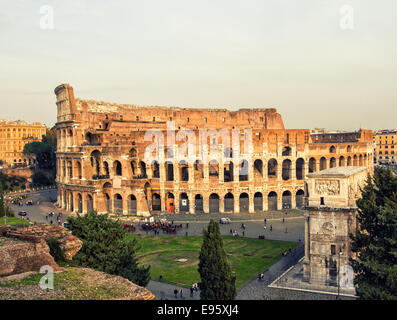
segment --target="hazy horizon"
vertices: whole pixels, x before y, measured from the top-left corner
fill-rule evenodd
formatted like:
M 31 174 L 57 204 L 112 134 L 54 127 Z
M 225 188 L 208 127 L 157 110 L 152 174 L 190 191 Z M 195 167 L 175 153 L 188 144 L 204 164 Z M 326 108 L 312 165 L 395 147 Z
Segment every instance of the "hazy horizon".
M 37 0 L 0 0 L 0 56 L 2 64 L 0 98 L 1 105 L 0 119 L 41 122 L 50 127 L 56 123 L 55 87 L 62 83 L 68 83 L 74 87 L 75 97 L 124 104 L 171 106 L 187 108 L 276 108 L 281 115 L 286 128 L 295 129 L 326 128 L 330 130 L 387 129 L 395 129 L 397 88 L 396 36 L 397 32 L 397 3 L 392 0 L 384 0 L 381 4 L 368 0 L 298 0 L 249 0 L 245 1 L 225 0 L 196 2 L 183 0 L 108 1 L 102 0 L 54 0 L 49 2 Z M 344 15 L 340 12 L 342 5 L 349 5 L 354 11 L 354 29 L 341 29 L 340 22 Z M 53 9 L 53 29 L 47 30 L 40 27 L 40 22 L 45 14 L 39 10 L 47 4 Z

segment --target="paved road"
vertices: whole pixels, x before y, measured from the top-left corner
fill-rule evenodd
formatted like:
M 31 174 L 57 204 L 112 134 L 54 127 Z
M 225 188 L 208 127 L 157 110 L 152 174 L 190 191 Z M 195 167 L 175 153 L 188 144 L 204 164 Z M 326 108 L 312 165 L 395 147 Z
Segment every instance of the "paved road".
M 194 215 L 187 214 L 167 215 L 161 216 L 170 221 L 174 220 L 174 223 L 181 223 L 184 227 L 176 233 L 179 236 L 185 236 L 187 231 L 189 235 L 202 235 L 203 229 L 207 227 L 210 218 L 217 220 L 221 217 L 230 217 L 231 223 L 227 225 L 220 225 L 221 235 L 230 235 L 230 230 L 237 230 L 239 236 L 243 236 L 243 230 L 245 237 L 258 238 L 259 235 L 264 235 L 266 239 L 273 240 L 278 240 L 299 242 L 304 240 L 304 223 L 302 215 L 299 213 L 286 214 L 282 212 L 275 213 L 267 213 L 263 215 L 258 214 L 242 215 L 210 215 L 206 214 Z M 41 223 L 49 223 L 50 221 L 46 220 L 46 216 L 51 212 L 57 213 L 61 211 L 53 205 L 57 197 L 56 189 L 48 191 L 39 191 L 31 194 L 28 199 L 33 200 L 35 204 L 31 206 L 24 205 L 21 207 L 17 205 L 10 205 L 16 214 L 20 211 L 27 211 L 30 221 Z M 146 234 L 146 232 L 142 231 L 137 228 L 136 234 Z M 62 218 L 62 222 L 66 221 L 68 214 L 63 214 Z M 264 229 L 264 220 L 263 216 L 267 218 L 266 229 Z M 246 227 L 245 231 L 240 227 L 243 222 Z M 186 223 L 190 226 L 186 229 Z M 39 200 L 39 205 L 36 204 Z M 269 230 L 272 226 L 272 231 Z
M 252 281 L 239 290 L 236 297 L 237 300 L 263 300 L 269 293 L 266 287 L 270 284 L 282 274 L 289 268 L 297 263 L 304 255 L 304 245 L 300 244 L 295 251 L 293 251 L 289 254 L 288 254 L 273 265 L 264 273 L 264 280 L 260 280 L 256 279 Z
M 245 230 L 241 228 L 242 222 L 232 222 L 228 225 L 220 225 L 220 230 L 222 235 L 231 235 L 230 230 L 237 230 L 239 236 L 243 236 L 243 231 L 245 237 L 256 238 L 261 235 L 264 235 L 267 240 L 277 240 L 299 242 L 304 242 L 304 221 L 302 217 L 297 217 L 295 218 L 290 218 L 284 219 L 284 223 L 281 219 L 270 220 L 272 219 L 267 219 L 266 229 L 264 229 L 264 224 L 263 220 L 259 221 L 244 221 L 245 226 Z M 190 235 L 202 235 L 202 230 L 208 226 L 208 221 L 200 221 L 196 222 L 189 222 L 189 227 L 186 229 L 186 222 L 182 223 L 183 228 L 177 232 L 177 236 L 185 236 L 186 232 Z M 144 231 L 141 231 L 137 229 L 136 234 L 148 234 Z M 272 226 L 272 231 L 270 231 L 270 226 Z M 174 223 L 179 223 L 178 221 L 174 221 Z M 149 235 L 154 233 L 148 233 Z
M 26 211 L 28 217 L 30 221 L 40 223 L 49 223 L 50 221 L 46 219 L 47 213 L 53 212 L 58 213 L 57 208 L 53 205 L 57 198 L 57 190 L 43 190 L 29 193 L 27 198 L 23 200 L 23 204 L 22 206 L 11 204 L 11 208 L 14 212 L 17 217 L 18 211 Z M 29 206 L 24 203 L 28 200 L 32 200 L 35 205 Z M 61 219 L 64 223 L 66 220 L 66 215 Z M 56 219 L 53 219 L 53 222 L 56 223 Z M 37 201 L 39 201 L 39 205 L 37 205 Z

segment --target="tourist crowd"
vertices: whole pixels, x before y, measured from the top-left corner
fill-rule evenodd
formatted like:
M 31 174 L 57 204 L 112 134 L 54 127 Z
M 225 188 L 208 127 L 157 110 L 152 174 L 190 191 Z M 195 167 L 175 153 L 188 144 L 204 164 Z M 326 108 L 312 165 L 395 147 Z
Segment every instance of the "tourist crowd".
M 172 220 L 171 224 L 170 222 L 157 222 L 147 223 L 141 224 L 140 229 L 141 231 L 152 232 L 156 235 L 160 234 L 161 229 L 163 233 L 168 234 L 176 234 L 178 230 L 182 229 L 182 224 L 174 224 Z

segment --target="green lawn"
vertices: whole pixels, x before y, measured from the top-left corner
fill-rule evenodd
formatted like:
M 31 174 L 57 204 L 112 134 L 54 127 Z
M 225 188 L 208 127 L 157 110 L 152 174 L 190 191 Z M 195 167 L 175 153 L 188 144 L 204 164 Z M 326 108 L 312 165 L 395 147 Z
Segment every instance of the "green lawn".
M 30 223 L 29 221 L 18 219 L 20 218 L 12 217 L 7 217 L 7 224 L 12 225 L 19 225 L 17 224 L 29 225 Z M 4 223 L 4 217 L 1 217 L 0 220 L 0 225 L 3 225 Z
M 189 287 L 195 282 L 200 282 L 200 277 L 198 271 L 198 261 L 202 240 L 202 236 L 191 236 L 187 237 L 169 236 L 163 236 L 159 237 L 153 236 L 127 235 L 127 239 L 137 237 L 141 247 L 137 254 L 140 263 L 146 265 L 151 265 L 151 276 L 153 280 L 158 280 L 161 273 L 163 276 L 163 281 L 172 284 Z M 295 248 L 298 244 L 294 242 L 289 242 L 248 238 L 223 236 L 224 247 L 233 271 L 236 273 L 236 288 L 238 289 L 248 282 L 256 277 L 258 273 L 268 268 L 282 257 L 282 253 L 287 250 Z M 187 262 L 178 262 L 177 259 L 187 259 Z

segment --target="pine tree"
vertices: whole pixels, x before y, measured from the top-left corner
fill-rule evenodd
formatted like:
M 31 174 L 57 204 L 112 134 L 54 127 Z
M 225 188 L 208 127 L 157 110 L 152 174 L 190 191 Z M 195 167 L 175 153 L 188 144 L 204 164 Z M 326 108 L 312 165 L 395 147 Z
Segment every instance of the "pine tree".
M 376 169 L 373 177 L 368 176 L 366 183 L 362 190 L 362 195 L 361 199 L 357 200 L 358 212 L 357 218 L 358 224 L 358 228 L 355 235 L 351 235 L 352 243 L 352 252 L 357 253 L 357 259 L 351 259 L 351 265 L 356 275 L 354 282 L 356 286 L 356 292 L 360 299 L 369 299 L 373 300 L 386 299 L 397 299 L 397 178 L 393 177 L 392 173 L 390 169 Z
M 107 214 L 98 214 L 95 210 L 84 216 L 72 217 L 68 218 L 69 228 L 73 234 L 83 241 L 83 245 L 79 252 L 75 255 L 73 261 L 80 266 L 91 268 L 111 274 L 120 275 L 141 286 L 146 286 L 150 279 L 150 267 L 139 267 L 136 257 L 137 244 L 136 240 L 127 242 L 125 239 L 125 232 L 121 223 L 110 219 Z
M 223 247 L 223 242 L 218 223 L 211 219 L 207 230 L 203 230 L 203 241 L 199 258 L 199 266 L 198 270 L 200 274 L 201 280 L 199 284 L 201 300 L 231 300 L 235 298 L 236 294 L 235 283 L 236 277 L 232 275 L 231 268 L 227 258 L 226 253 Z

